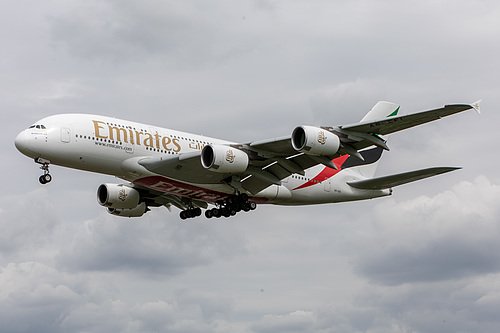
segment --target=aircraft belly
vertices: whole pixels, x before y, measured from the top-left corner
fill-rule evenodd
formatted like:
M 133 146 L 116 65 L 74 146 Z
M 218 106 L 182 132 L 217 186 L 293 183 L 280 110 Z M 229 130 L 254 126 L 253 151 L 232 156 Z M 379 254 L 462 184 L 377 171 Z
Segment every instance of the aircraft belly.
M 332 203 L 344 202 L 369 199 L 388 195 L 392 194 L 390 190 L 362 190 L 354 188 L 348 185 L 343 177 L 339 177 L 332 182 L 325 183 L 321 183 L 305 188 L 291 190 L 291 197 L 289 198 L 278 200 L 274 200 L 272 203 L 279 205 L 308 205 Z

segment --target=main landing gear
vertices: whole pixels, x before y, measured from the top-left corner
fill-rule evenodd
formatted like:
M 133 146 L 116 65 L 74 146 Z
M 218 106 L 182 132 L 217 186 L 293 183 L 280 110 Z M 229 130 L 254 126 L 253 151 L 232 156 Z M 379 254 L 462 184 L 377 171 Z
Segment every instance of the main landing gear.
M 202 212 L 200 208 L 191 208 L 180 212 L 180 218 L 183 220 L 190 218 L 194 218 L 200 216 L 201 216 Z
M 205 216 L 209 219 L 213 217 L 217 218 L 224 217 L 228 217 L 236 215 L 238 212 L 243 211 L 247 212 L 251 210 L 255 210 L 257 206 L 255 202 L 247 200 L 249 199 L 248 194 L 241 194 L 237 195 L 234 195 L 230 197 L 223 201 L 216 202 L 217 208 L 207 209 L 205 212 Z M 202 215 L 202 212 L 200 208 L 190 208 L 186 210 L 180 212 L 180 218 L 183 220 L 190 218 L 194 218 Z
M 224 201 L 217 201 L 217 208 L 207 209 L 205 212 L 205 216 L 209 219 L 213 217 L 217 218 L 222 217 L 228 217 L 236 215 L 238 212 L 243 211 L 247 212 L 251 210 L 255 210 L 257 206 L 255 202 L 247 200 L 249 199 L 247 194 L 243 193 L 244 194 L 235 195 L 228 198 Z
M 52 181 L 52 177 L 49 172 L 49 165 L 50 163 L 48 161 L 40 159 L 35 159 L 35 162 L 42 165 L 41 166 L 40 169 L 43 170 L 43 176 L 42 174 L 39 178 L 39 182 L 42 184 L 46 184 Z

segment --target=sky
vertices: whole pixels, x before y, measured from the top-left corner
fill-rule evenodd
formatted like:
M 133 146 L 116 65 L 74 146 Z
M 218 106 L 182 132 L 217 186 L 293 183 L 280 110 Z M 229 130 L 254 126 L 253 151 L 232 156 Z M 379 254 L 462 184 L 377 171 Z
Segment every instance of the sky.
M 497 169 L 500 75 L 500 5 L 497 1 L 303 0 L 122 1 L 3 0 L 0 15 L 0 111 L 3 117 L 0 134 L 2 185 L 0 192 L 0 319 L 2 332 L 231 332 L 239 333 L 296 332 L 499 332 L 500 324 L 500 178 Z M 96 190 L 102 182 L 122 182 L 112 177 L 51 166 L 52 182 L 44 187 L 38 183 L 39 167 L 16 150 L 13 143 L 16 134 L 41 118 L 58 113 L 87 113 L 100 114 L 240 142 L 285 136 L 297 125 L 340 125 L 358 122 L 379 99 L 399 103 L 404 114 L 456 103 L 471 103 L 482 98 L 482 115 L 470 111 L 389 136 L 390 152 L 385 153 L 376 174 L 380 176 L 434 166 L 462 166 L 459 171 L 395 188 L 393 196 L 361 202 L 300 207 L 259 206 L 257 210 L 228 219 L 180 221 L 177 210 L 155 209 L 137 220 L 110 216 L 96 201 Z

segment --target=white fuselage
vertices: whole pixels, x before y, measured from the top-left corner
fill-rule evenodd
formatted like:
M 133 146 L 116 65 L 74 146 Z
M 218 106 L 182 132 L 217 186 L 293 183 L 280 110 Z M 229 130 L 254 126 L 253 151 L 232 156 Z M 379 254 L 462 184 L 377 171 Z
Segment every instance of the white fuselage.
M 64 114 L 47 117 L 39 121 L 33 126 L 21 132 L 15 140 L 16 147 L 24 154 L 35 159 L 41 158 L 51 164 L 115 176 L 134 183 L 167 193 L 207 201 L 215 201 L 233 194 L 234 188 L 227 184 L 190 182 L 173 179 L 153 173 L 140 166 L 137 161 L 145 157 L 167 157 L 199 151 L 207 144 L 231 144 L 231 142 L 104 116 L 83 114 Z M 273 185 L 254 196 L 257 201 L 285 205 L 301 205 L 360 200 L 389 195 L 390 190 L 362 190 L 351 187 L 346 182 L 365 178 L 359 168 L 348 169 L 338 172 L 321 165 L 306 170 L 305 175 L 293 175 L 282 180 L 282 185 Z

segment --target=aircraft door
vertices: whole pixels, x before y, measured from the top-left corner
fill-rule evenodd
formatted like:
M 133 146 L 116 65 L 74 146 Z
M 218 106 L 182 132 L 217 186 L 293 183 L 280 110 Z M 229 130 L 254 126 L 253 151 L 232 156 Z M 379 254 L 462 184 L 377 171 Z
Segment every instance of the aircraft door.
M 65 143 L 69 143 L 70 142 L 71 134 L 71 129 L 66 127 L 62 128 L 61 129 L 61 141 Z
M 331 190 L 331 184 L 330 180 L 325 180 L 324 183 L 324 189 L 326 192 L 330 192 Z

